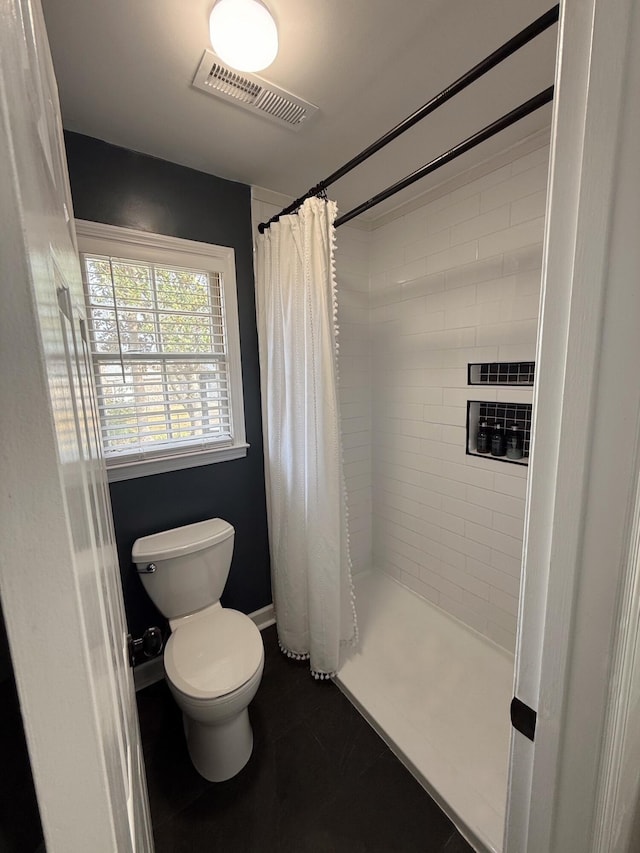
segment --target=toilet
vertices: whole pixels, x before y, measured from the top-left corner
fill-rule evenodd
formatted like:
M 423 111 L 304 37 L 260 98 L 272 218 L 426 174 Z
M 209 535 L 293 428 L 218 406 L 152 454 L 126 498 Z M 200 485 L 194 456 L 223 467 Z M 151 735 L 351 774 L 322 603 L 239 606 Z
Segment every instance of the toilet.
M 259 686 L 264 666 L 264 650 L 260 632 L 252 620 L 243 613 L 221 606 L 220 600 L 229 572 L 233 551 L 235 531 L 231 524 L 218 517 L 140 538 L 133 545 L 132 556 L 146 592 L 163 615 L 168 618 L 171 630 L 164 654 L 165 673 L 170 690 L 182 711 L 189 754 L 197 771 L 209 781 L 220 782 L 235 776 L 249 760 L 253 746 L 253 736 L 247 709 Z

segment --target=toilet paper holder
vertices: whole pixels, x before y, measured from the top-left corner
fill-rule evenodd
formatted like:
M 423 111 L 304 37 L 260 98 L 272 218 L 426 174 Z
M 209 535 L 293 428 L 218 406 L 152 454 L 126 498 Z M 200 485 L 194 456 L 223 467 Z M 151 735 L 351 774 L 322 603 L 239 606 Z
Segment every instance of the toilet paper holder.
M 161 628 L 154 626 L 145 630 L 142 637 L 134 639 L 129 633 L 127 637 L 129 661 L 131 667 L 135 667 L 137 655 L 141 652 L 146 659 L 157 657 L 162 652 L 164 645 Z

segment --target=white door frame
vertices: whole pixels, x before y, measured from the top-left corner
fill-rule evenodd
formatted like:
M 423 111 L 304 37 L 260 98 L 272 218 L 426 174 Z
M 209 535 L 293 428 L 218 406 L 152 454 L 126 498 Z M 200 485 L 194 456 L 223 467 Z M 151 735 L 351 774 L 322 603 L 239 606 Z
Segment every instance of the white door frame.
M 625 623 L 620 621 L 623 590 L 637 589 L 634 541 L 639 509 L 636 500 L 639 463 L 640 363 L 640 184 L 638 168 L 640 15 L 632 0 L 564 0 L 561 11 L 544 258 L 532 466 L 527 499 L 524 570 L 516 664 L 515 695 L 537 712 L 535 744 L 513 733 L 505 849 L 510 853 L 579 853 L 627 850 L 614 844 L 614 828 L 620 841 L 629 830 L 637 804 L 615 799 L 612 781 L 622 769 L 614 753 L 621 736 L 620 719 L 640 722 L 637 708 L 630 707 L 629 650 L 637 639 L 638 613 L 627 606 Z
M 0 517 L 1 521 L 0 592 L 43 831 L 48 853 L 150 853 L 153 847 L 132 677 L 125 651 L 126 631 L 113 527 L 107 500 L 106 468 L 91 435 L 95 422 L 83 404 L 88 402 L 88 367 L 81 344 L 84 305 L 56 86 L 39 0 L 7 0 L 0 3 L 0 281 L 2 296 L 0 315 Z

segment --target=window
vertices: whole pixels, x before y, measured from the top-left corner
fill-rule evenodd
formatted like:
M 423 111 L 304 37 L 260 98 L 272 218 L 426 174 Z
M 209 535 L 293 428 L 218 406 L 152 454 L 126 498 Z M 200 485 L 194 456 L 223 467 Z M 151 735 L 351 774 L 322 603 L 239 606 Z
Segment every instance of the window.
M 233 249 L 87 222 L 76 222 L 104 452 L 111 481 L 245 456 L 246 450 Z

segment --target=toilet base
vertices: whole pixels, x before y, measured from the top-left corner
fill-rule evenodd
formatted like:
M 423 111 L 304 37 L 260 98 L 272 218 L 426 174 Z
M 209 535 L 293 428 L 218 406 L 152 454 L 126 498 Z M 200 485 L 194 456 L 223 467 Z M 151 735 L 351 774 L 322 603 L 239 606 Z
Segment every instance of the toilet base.
M 249 760 L 253 747 L 253 734 L 246 706 L 238 715 L 221 723 L 209 725 L 194 720 L 183 713 L 183 720 L 189 755 L 196 770 L 207 780 L 213 782 L 226 781 L 239 773 Z

